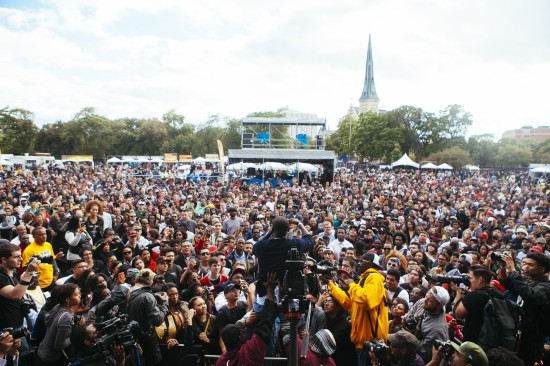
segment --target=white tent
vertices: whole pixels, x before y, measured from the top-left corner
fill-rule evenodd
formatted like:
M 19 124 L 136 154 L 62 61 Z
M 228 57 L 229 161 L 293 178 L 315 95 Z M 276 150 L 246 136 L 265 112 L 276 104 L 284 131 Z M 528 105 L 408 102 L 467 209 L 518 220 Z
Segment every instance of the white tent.
M 531 170 L 532 173 L 550 173 L 550 167 L 546 166 L 539 166 L 541 167 L 537 167 Z
M 437 169 L 446 170 L 453 170 L 454 168 L 448 164 L 444 163 L 437 166 Z
M 245 171 L 249 168 L 252 168 L 257 169 L 257 167 L 255 164 L 251 163 L 247 163 L 241 162 L 242 163 L 237 163 L 231 164 L 227 166 L 227 170 L 232 170 L 230 171 L 236 170 L 241 171 Z
M 5 166 L 9 166 L 13 165 L 13 163 L 4 159 L 1 159 L 0 164 L 1 165 Z
M 258 168 L 264 170 L 284 170 L 288 171 L 289 169 L 288 167 L 281 163 L 277 162 L 266 162 L 264 163 L 259 165 Z
M 294 171 L 298 170 L 299 171 L 318 172 L 319 168 L 313 165 L 314 164 L 304 163 L 299 162 L 293 164 L 288 167 L 291 170 L 289 171 Z
M 437 166 L 434 164 L 430 162 L 421 166 L 422 169 L 437 169 Z
M 198 157 L 192 160 L 194 161 L 192 162 L 197 163 L 205 163 L 206 161 L 206 159 L 202 157 Z
M 414 162 L 409 156 L 405 153 L 400 159 L 393 163 L 391 165 L 392 168 L 399 167 L 413 167 L 418 169 L 419 168 L 419 164 Z
M 113 157 L 109 159 L 108 158 L 107 163 L 121 163 L 122 161 L 122 160 L 116 157 Z
M 471 171 L 479 171 L 480 169 L 480 167 L 475 165 L 471 165 L 469 164 L 463 167 L 466 168 L 464 169 Z

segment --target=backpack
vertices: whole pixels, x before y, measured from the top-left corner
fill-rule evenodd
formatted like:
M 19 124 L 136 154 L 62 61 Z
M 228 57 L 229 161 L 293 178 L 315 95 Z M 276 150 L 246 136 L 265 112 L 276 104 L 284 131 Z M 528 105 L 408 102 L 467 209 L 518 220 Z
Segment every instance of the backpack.
M 521 307 L 512 301 L 494 296 L 488 292 L 486 292 L 489 299 L 484 308 L 484 314 L 483 321 L 477 343 L 485 350 L 501 346 L 511 351 L 517 351 L 520 335 L 520 327 L 521 319 L 523 315 L 523 311 Z

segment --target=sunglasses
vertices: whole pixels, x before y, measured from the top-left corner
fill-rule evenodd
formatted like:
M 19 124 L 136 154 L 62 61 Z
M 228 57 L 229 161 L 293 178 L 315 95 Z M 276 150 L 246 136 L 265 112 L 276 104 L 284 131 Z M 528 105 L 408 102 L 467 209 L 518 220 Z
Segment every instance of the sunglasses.
M 208 252 L 204 252 L 199 254 L 202 256 L 206 256 L 211 254 Z
M 396 263 L 394 262 L 393 262 L 388 262 L 387 265 L 389 267 L 394 267 L 396 268 L 400 266 Z

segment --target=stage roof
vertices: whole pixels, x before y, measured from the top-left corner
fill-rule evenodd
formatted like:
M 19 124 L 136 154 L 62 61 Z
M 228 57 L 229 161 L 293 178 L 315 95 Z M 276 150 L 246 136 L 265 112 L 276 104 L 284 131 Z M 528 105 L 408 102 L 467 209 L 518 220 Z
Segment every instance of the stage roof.
M 326 126 L 326 119 L 322 118 L 294 118 L 272 117 L 247 117 L 242 119 L 243 126 L 252 125 L 276 124 L 281 125 L 307 125 Z
M 326 150 L 312 150 L 290 149 L 229 149 L 228 155 L 230 163 L 241 162 L 260 162 L 267 161 L 290 162 L 295 162 L 297 161 L 318 164 L 324 161 L 334 161 L 336 157 L 334 151 Z

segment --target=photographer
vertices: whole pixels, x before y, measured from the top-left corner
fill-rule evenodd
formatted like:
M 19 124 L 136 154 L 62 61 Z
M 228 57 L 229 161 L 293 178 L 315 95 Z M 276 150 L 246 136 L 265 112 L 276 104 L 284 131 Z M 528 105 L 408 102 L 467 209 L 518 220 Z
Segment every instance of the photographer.
M 445 307 L 450 299 L 448 291 L 440 286 L 434 286 L 427 292 L 423 306 L 424 311 L 416 331 L 416 335 L 421 341 L 418 352 L 426 362 L 430 360 L 432 356 L 431 351 L 435 340 L 448 340 L 449 336 L 448 327 L 445 312 Z
M 314 240 L 312 236 L 298 219 L 292 219 L 288 220 L 283 217 L 276 217 L 272 222 L 272 229 L 259 241 L 254 246 L 253 250 L 259 264 L 259 269 L 258 284 L 256 292 L 259 296 L 265 296 L 267 290 L 263 287 L 263 283 L 267 278 L 267 272 L 277 272 L 278 278 L 282 283 L 285 271 L 285 263 L 288 251 L 293 247 L 297 247 L 300 254 L 306 253 L 314 246 Z M 289 222 L 296 224 L 301 231 L 302 239 L 286 239 L 289 229 Z
M 531 365 L 543 358 L 544 346 L 544 336 L 549 335 L 544 333 L 544 324 L 549 322 L 550 288 L 550 284 L 548 280 L 548 272 L 550 272 L 550 258 L 541 253 L 529 253 L 522 261 L 522 273 L 518 272 L 515 267 L 515 263 L 512 257 L 507 255 L 502 256 L 501 266 L 498 272 L 499 279 L 502 285 L 509 290 L 511 294 L 518 296 L 518 301 L 522 306 L 525 316 L 521 326 L 521 335 L 518 353 L 519 357 L 524 360 L 526 365 Z
M 384 278 L 378 271 L 382 269 L 376 261 L 373 253 L 368 253 L 363 256 L 363 260 L 359 266 L 360 279 L 357 284 L 350 277 L 345 281 L 349 288 L 349 294 L 338 287 L 331 281 L 328 285 L 331 296 L 341 304 L 343 308 L 350 311 L 352 329 L 351 336 L 351 340 L 355 345 L 357 356 L 358 365 L 366 365 L 368 358 L 368 350 L 364 349 L 363 345 L 365 341 L 372 341 L 376 339 L 381 339 L 386 340 L 388 335 L 388 311 L 386 303 L 386 290 L 384 287 Z
M 454 342 L 450 342 L 439 346 L 439 347 L 434 346 L 432 350 L 432 358 L 430 362 L 425 365 L 427 366 L 488 366 L 488 359 L 482 348 L 478 345 L 472 342 L 465 342 L 460 345 Z
M 166 293 L 156 296 L 152 294 L 151 287 L 153 285 L 155 274 L 149 269 L 142 269 L 139 273 L 136 279 L 136 285 L 131 291 L 128 304 L 128 314 L 131 319 L 136 321 L 140 327 L 140 332 L 138 341 L 144 352 L 144 358 L 146 366 L 152 366 L 156 365 L 162 361 L 158 340 L 154 327 L 161 325 L 164 321 L 168 309 L 167 305 L 168 301 L 168 297 Z
M 420 356 L 416 352 L 419 342 L 415 336 L 406 330 L 401 330 L 393 334 L 388 334 L 389 345 L 389 349 L 382 344 L 376 343 L 369 349 L 369 353 L 372 365 L 382 365 L 411 366 L 425 366 L 424 362 Z
M 93 366 L 125 366 L 125 351 L 123 346 L 115 343 L 112 345 L 111 350 L 112 355 L 98 355 L 96 349 L 92 346 L 98 336 L 98 332 L 94 324 L 87 325 L 80 325 L 74 328 L 70 336 L 71 344 L 75 351 L 77 358 L 72 362 L 80 365 Z

